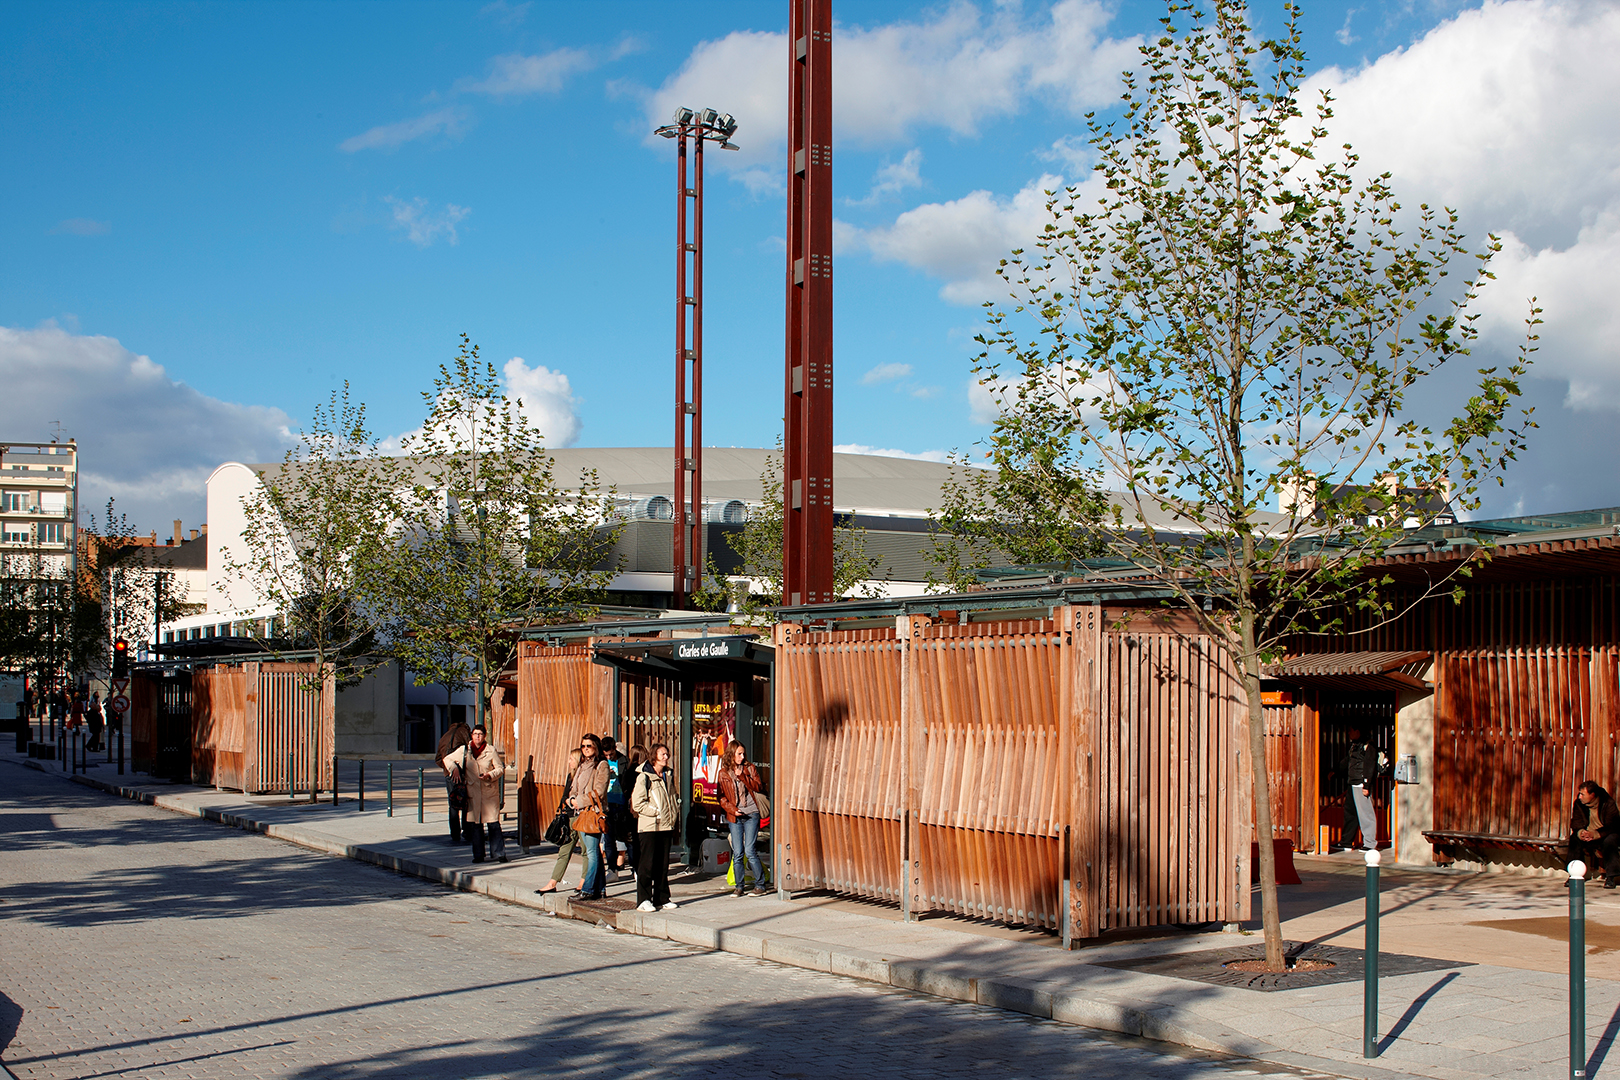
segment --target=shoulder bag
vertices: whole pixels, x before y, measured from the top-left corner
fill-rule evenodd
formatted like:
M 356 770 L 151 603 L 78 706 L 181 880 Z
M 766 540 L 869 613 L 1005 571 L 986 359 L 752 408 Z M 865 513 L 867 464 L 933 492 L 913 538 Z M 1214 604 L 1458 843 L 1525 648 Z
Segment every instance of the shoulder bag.
M 462 753 L 462 763 L 457 769 L 460 778 L 453 782 L 448 795 L 449 807 L 455 811 L 466 811 L 470 804 L 470 796 L 466 777 L 467 769 L 467 753 Z
M 585 809 L 581 811 L 574 823 L 574 829 L 582 834 L 592 834 L 599 835 L 605 831 L 606 823 L 599 798 L 593 795 L 591 805 Z

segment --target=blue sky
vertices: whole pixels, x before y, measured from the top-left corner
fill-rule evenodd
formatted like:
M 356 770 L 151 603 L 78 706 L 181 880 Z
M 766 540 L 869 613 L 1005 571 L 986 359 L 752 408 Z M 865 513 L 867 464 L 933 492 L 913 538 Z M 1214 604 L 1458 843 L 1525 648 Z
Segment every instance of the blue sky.
M 434 371 L 466 330 L 510 378 L 554 444 L 667 446 L 672 428 L 673 151 L 648 133 L 675 104 L 726 109 L 741 118 L 738 155 L 712 155 L 707 211 L 706 437 L 717 445 L 770 445 L 781 426 L 785 3 L 535 3 L 7 4 L 0 15 L 0 370 L 21 397 L 0 438 L 48 438 L 56 419 L 85 446 L 86 503 L 115 493 L 142 529 L 201 517 L 203 480 L 219 461 L 280 458 L 286 435 L 344 378 L 386 436 L 416 428 Z M 836 3 L 837 442 L 919 455 L 967 447 L 988 429 L 969 396 L 969 366 L 995 259 L 1037 227 L 1042 178 L 1082 179 L 1083 111 L 1111 106 L 1117 72 L 1163 9 L 1158 3 L 860 3 Z M 1620 503 L 1611 430 L 1620 392 L 1612 344 L 1613 253 L 1620 230 L 1612 60 L 1620 32 L 1609 4 L 1509 2 L 1309 4 L 1307 45 L 1322 82 L 1349 94 L 1346 121 L 1358 146 L 1418 196 L 1459 203 L 1470 233 L 1510 232 L 1507 290 L 1551 295 L 1548 354 L 1531 393 L 1553 426 L 1490 509 L 1549 510 Z M 1597 447 L 1600 468 L 1570 477 L 1567 452 Z M 1505 343 L 1518 301 L 1486 316 Z M 1279 4 L 1257 7 L 1262 29 L 1275 24 Z

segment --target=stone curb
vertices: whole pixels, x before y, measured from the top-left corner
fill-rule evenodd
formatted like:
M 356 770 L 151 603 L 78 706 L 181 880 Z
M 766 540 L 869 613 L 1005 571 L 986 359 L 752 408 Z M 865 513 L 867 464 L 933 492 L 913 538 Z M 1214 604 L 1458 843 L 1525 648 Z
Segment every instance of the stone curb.
M 613 930 L 857 979 L 925 995 L 986 1006 L 1088 1028 L 1225 1055 L 1267 1061 L 1344 1077 L 1391 1080 L 1409 1075 L 1367 1064 L 1363 1065 L 1293 1053 L 1211 1023 L 1185 1019 L 1176 1006 L 1129 1002 L 1098 992 L 1055 991 L 1036 982 L 1006 977 L 970 977 L 914 961 L 890 960 L 856 950 L 834 949 L 814 940 L 713 927 L 677 914 L 631 910 L 618 913 Z M 366 863 L 557 916 L 610 925 L 593 912 L 576 915 L 564 895 L 538 895 L 482 873 L 448 869 L 367 845 L 351 844 L 331 835 L 302 827 L 271 824 L 242 815 L 197 805 L 179 796 L 160 795 L 81 774 L 63 777 L 76 783 L 148 805 L 256 833 L 309 849 Z M 22 763 L 49 773 L 32 760 Z

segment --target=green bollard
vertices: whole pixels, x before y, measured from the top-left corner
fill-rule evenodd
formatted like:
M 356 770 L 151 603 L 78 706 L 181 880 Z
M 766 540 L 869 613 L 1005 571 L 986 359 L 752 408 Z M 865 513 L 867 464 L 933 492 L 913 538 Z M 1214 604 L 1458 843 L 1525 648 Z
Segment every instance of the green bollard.
M 1582 861 L 1571 861 L 1568 867 L 1570 899 L 1569 962 L 1570 1037 L 1570 1077 L 1584 1079 L 1586 1058 L 1585 1017 L 1586 1007 L 1584 949 L 1584 891 L 1587 868 Z
M 387 812 L 387 817 L 392 818 L 394 814 L 393 799 L 393 762 L 387 763 L 387 783 L 386 790 Z
M 1363 1058 L 1373 1058 L 1377 1055 L 1379 920 L 1380 910 L 1379 879 L 1380 852 L 1374 849 L 1366 851 L 1366 902 L 1364 926 L 1364 1010 Z
M 295 798 L 294 767 L 295 755 L 289 752 L 287 760 L 287 776 L 288 794 L 290 802 Z
M 359 811 L 364 812 L 365 789 L 364 774 L 364 758 L 358 760 L 358 778 L 357 787 L 358 807 Z
M 338 767 L 339 759 L 335 753 L 332 759 L 333 771 L 332 804 L 335 808 L 338 804 L 339 798 L 338 790 L 339 786 L 338 779 Z
M 424 805 L 425 769 L 419 767 L 418 774 L 418 822 L 422 824 L 425 820 L 424 815 Z

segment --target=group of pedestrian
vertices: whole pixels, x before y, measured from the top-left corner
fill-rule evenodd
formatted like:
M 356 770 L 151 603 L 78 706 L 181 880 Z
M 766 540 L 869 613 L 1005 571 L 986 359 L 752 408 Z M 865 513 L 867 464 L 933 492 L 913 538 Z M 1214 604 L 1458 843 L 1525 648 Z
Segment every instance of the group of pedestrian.
M 570 751 L 563 803 L 570 812 L 570 834 L 561 846 L 547 884 L 536 892 L 552 893 L 567 885 L 565 876 L 576 849 L 583 847 L 585 868 L 578 887 L 569 899 L 589 901 L 603 898 L 608 881 L 617 877 L 617 870 L 635 867 L 639 911 L 672 910 L 678 906 L 669 889 L 669 855 L 678 833 L 680 797 L 668 746 L 660 742 L 649 748 L 633 747 L 628 758 L 618 753 L 613 740 L 586 733 L 577 749 Z M 733 896 L 745 894 L 744 866 L 753 869 L 756 895 L 766 895 L 763 866 L 755 849 L 761 818 L 762 783 L 741 742 L 731 741 L 721 773 L 721 803 L 731 829 L 732 854 L 737 868 Z
M 87 751 L 98 752 L 104 749 L 103 736 L 106 725 L 106 719 L 99 691 L 87 693 L 85 688 L 75 688 L 71 692 L 59 689 L 47 696 L 46 703 L 50 718 L 59 723 L 68 731 L 88 731 L 88 739 L 84 747 Z

